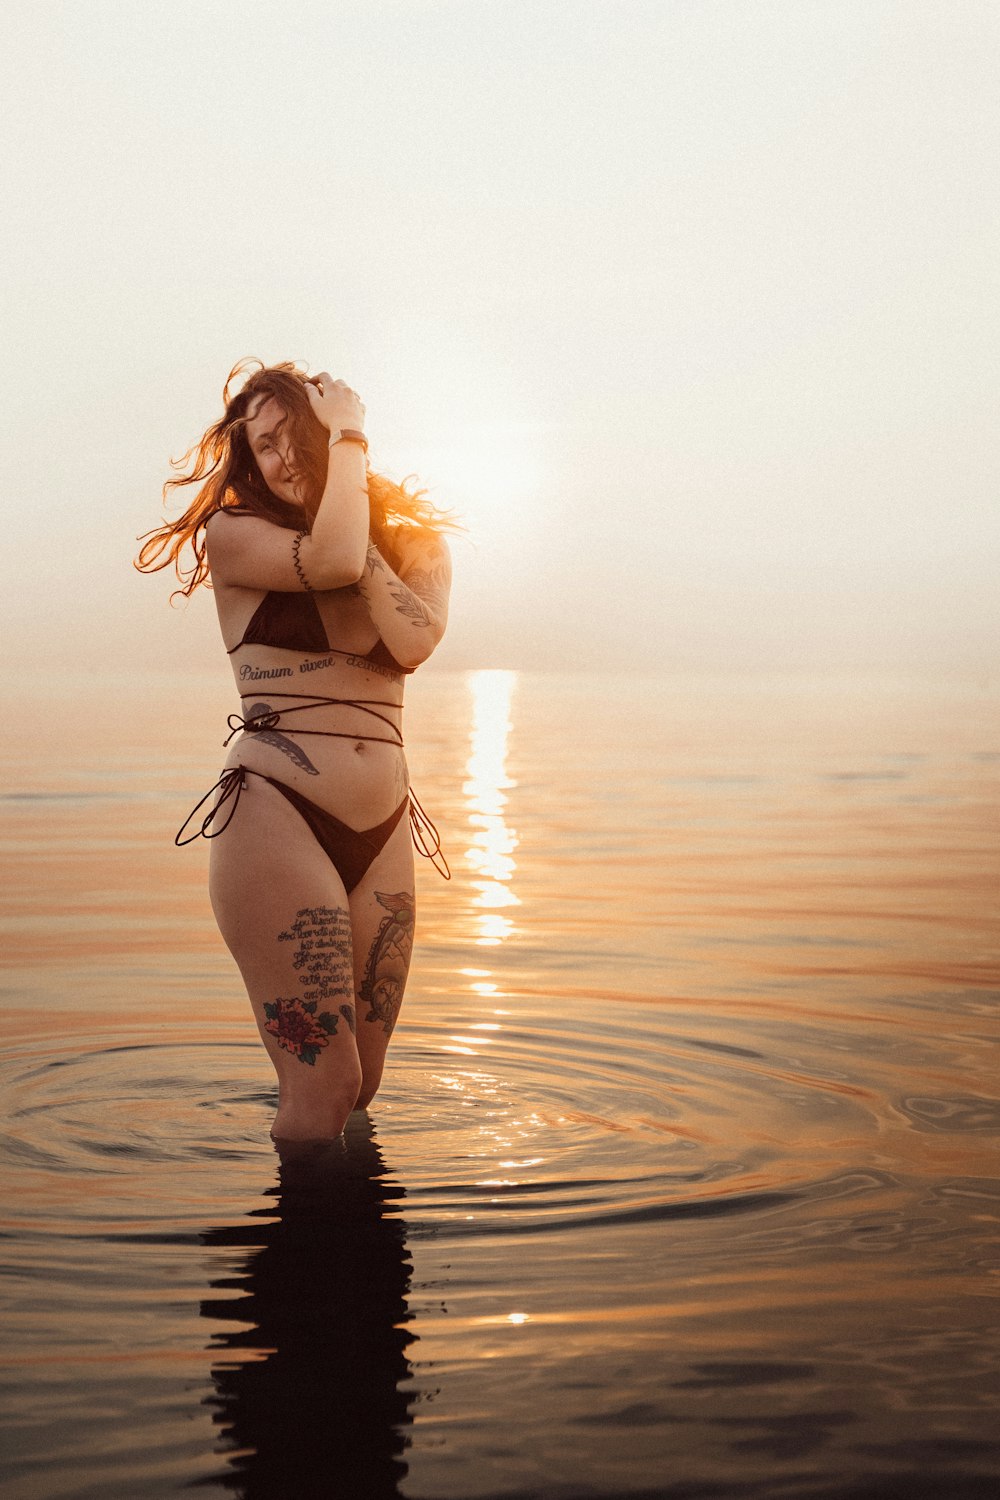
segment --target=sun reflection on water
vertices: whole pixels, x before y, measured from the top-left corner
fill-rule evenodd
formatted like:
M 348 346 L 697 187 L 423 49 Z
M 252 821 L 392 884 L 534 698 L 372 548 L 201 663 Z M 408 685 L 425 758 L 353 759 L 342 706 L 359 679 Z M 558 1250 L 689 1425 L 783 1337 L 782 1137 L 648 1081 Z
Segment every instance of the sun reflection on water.
M 480 948 L 499 946 L 516 931 L 509 912 L 521 902 L 510 885 L 517 866 L 513 857 L 518 844 L 516 833 L 506 822 L 507 792 L 516 784 L 507 774 L 506 761 L 511 722 L 511 705 L 518 674 L 510 671 L 482 670 L 466 675 L 472 701 L 469 756 L 462 790 L 467 802 L 471 842 L 464 855 L 471 874 L 473 941 Z M 474 1179 L 478 1188 L 510 1190 L 521 1186 L 521 1169 L 542 1164 L 544 1157 L 532 1154 L 542 1121 L 510 1117 L 503 1074 L 488 1071 L 490 1053 L 502 1040 L 509 1011 L 494 1003 L 486 1014 L 492 1019 L 467 1019 L 438 1046 L 450 1058 L 439 1079 L 442 1088 L 460 1097 L 461 1106 L 471 1111 L 462 1154 L 479 1164 L 484 1176 Z M 502 1002 L 507 996 L 490 968 L 469 965 L 460 969 L 471 994 L 486 1002 Z M 475 1220 L 475 1214 L 463 1214 L 465 1221 Z M 513 1168 L 517 1176 L 506 1175 Z
M 519 840 L 505 820 L 508 790 L 515 784 L 506 774 L 507 745 L 511 727 L 510 710 L 517 677 L 514 671 L 482 670 L 469 673 L 467 678 L 473 702 L 473 710 L 467 778 L 462 787 L 469 804 L 469 824 L 473 831 L 471 847 L 466 850 L 466 862 L 475 873 L 471 883 L 476 892 L 472 903 L 477 909 L 477 946 L 497 946 L 514 932 L 514 925 L 504 911 L 521 903 L 509 885 L 516 866 L 512 856 Z

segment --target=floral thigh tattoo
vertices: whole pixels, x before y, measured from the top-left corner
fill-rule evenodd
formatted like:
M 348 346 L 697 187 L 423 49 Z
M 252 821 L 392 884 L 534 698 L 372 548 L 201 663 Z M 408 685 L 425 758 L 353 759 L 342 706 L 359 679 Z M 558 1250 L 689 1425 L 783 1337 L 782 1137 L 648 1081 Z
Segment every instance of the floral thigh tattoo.
M 352 1033 L 356 1031 L 355 1008 L 346 998 L 337 1005 L 337 1010 L 319 1009 L 321 1003 L 350 996 L 353 991 L 351 935 L 348 914 L 343 908 L 302 908 L 288 930 L 279 934 L 278 941 L 298 943 L 293 968 L 300 972 L 299 983 L 303 988 L 303 995 L 289 998 L 279 997 L 264 1005 L 265 1029 L 281 1047 L 310 1067 L 335 1033 L 342 1018 Z
M 413 895 L 407 892 L 391 894 L 376 892 L 376 898 L 388 913 L 382 920 L 371 945 L 357 997 L 369 1007 L 364 1020 L 382 1025 L 386 1035 L 390 1035 L 394 1027 L 403 996 L 412 949 L 415 917 Z

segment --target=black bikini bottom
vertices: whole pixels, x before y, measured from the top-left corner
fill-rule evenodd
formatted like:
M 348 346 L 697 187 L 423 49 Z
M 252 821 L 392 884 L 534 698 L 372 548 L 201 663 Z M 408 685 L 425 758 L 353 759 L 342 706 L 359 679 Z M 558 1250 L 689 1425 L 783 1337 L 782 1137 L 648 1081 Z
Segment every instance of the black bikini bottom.
M 424 812 L 412 789 L 385 821 L 366 830 L 354 830 L 285 783 L 238 764 L 223 772 L 219 780 L 190 812 L 175 837 L 175 844 L 182 847 L 200 836 L 213 839 L 226 830 L 234 814 L 248 774 L 256 775 L 276 788 L 299 812 L 339 874 L 348 894 L 354 890 L 389 839 L 405 812 L 409 811 L 412 840 L 419 853 L 430 859 L 445 879 L 450 878 L 450 871 L 441 849 L 437 830 Z M 191 820 L 218 788 L 220 796 L 193 834 L 181 837 Z M 232 802 L 225 820 L 218 828 L 213 828 L 216 817 L 227 802 Z

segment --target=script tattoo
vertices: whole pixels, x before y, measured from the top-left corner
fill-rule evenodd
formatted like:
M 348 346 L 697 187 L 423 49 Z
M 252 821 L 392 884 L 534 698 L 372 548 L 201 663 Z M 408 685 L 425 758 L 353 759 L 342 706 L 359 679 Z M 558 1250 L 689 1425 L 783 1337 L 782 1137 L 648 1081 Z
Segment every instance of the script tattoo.
M 382 677 L 388 681 L 397 682 L 403 682 L 403 675 L 359 655 L 351 655 L 344 658 L 347 665 L 353 666 Z
M 253 734 L 255 738 L 280 750 L 299 768 L 312 775 L 318 775 L 319 771 L 302 749 L 286 736 L 273 728 L 256 729 L 248 727 L 247 732 Z M 253 703 L 244 721 L 250 726 L 250 721 L 262 718 L 274 712 L 266 702 Z
M 412 950 L 415 914 L 413 896 L 407 892 L 391 894 L 376 892 L 376 898 L 388 913 L 382 920 L 371 946 L 358 992 L 358 1000 L 370 1006 L 364 1020 L 381 1024 L 386 1034 L 390 1035 L 394 1027 L 402 1001 Z
M 300 909 L 289 929 L 278 934 L 278 942 L 294 942 L 298 944 L 292 967 L 300 973 L 299 982 L 304 994 L 290 998 L 277 997 L 273 1003 L 264 1003 L 265 1030 L 275 1038 L 278 1045 L 311 1067 L 343 1019 L 353 1035 L 356 1029 L 355 1006 L 342 999 L 335 1014 L 332 1010 L 319 1010 L 320 1003 L 351 995 L 353 986 L 351 937 L 348 913 L 342 908 L 317 907 Z
M 282 667 L 262 669 L 255 667 L 250 664 L 244 664 L 240 669 L 240 678 L 244 681 L 255 681 L 264 679 L 288 677 L 293 675 L 292 669 L 288 667 Z

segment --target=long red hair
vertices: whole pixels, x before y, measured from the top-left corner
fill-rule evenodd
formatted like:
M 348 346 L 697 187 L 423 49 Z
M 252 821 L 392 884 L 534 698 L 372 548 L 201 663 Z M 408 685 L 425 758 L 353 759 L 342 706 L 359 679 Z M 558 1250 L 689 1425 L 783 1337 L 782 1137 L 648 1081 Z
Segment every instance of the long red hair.
M 178 592 L 188 598 L 198 586 L 210 580 L 204 527 L 216 510 L 237 507 L 289 529 L 310 529 L 327 479 L 327 432 L 314 414 L 305 390 L 306 376 L 290 361 L 269 367 L 256 359 L 244 359 L 232 369 L 223 389 L 224 413 L 173 467 L 181 472 L 164 484 L 164 500 L 176 489 L 198 486 L 193 499 L 181 517 L 139 537 L 143 544 L 134 565 L 140 571 L 153 572 L 173 564 L 182 586 Z M 287 413 L 288 427 L 298 466 L 305 478 L 306 499 L 301 507 L 276 498 L 265 485 L 245 434 L 249 409 L 257 397 L 274 397 Z M 407 490 L 408 476 L 400 485 L 373 470 L 366 461 L 371 538 L 391 563 L 395 557 L 394 532 L 402 525 L 415 525 L 439 531 L 460 529 L 454 518 L 425 499 L 426 489 Z M 185 565 L 181 554 L 190 542 L 194 560 Z M 250 373 L 234 395 L 233 386 L 249 369 Z

